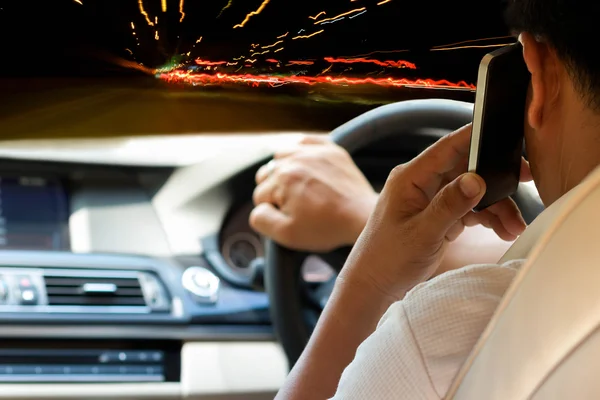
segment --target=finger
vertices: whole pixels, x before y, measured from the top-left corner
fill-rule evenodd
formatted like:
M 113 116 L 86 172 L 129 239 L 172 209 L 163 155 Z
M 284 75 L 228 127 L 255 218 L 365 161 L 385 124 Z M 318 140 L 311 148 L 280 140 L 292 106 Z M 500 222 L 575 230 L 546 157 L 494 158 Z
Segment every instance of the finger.
M 423 223 L 429 234 L 444 237 L 453 225 L 467 215 L 483 196 L 485 192 L 485 183 L 482 178 L 475 174 L 471 173 L 467 173 L 462 175 L 440 190 L 423 212 L 419 214 L 419 217 L 424 219 Z
M 518 207 L 512 198 L 507 198 L 487 208 L 486 211 L 497 216 L 503 225 L 510 234 L 517 236 L 521 234 L 525 230 L 527 226 Z
M 253 201 L 256 206 L 262 203 L 269 203 L 281 206 L 283 205 L 284 201 L 283 185 L 280 184 L 277 176 L 272 175 L 260 184 L 255 187 L 253 194 Z
M 303 136 L 299 143 L 302 144 L 325 144 L 332 143 L 332 139 L 331 136 L 322 134 L 308 134 Z
M 275 170 L 277 166 L 277 164 L 275 160 L 270 160 L 270 161 L 259 168 L 255 176 L 255 180 L 258 185 L 262 182 L 272 174 Z
M 447 135 L 439 140 L 406 165 L 411 170 L 411 174 L 414 184 L 421 190 L 431 199 L 436 193 L 443 179 L 445 174 L 453 170 L 466 159 L 469 149 L 471 129 L 471 123 Z
M 520 176 L 520 181 L 523 182 L 528 182 L 533 180 L 533 175 L 532 177 L 530 166 L 528 161 L 523 158 L 522 159 L 521 163 Z
M 516 239 L 516 236 L 507 231 L 499 217 L 493 214 L 486 209 L 480 212 L 476 213 L 471 212 L 463 217 L 463 221 L 464 225 L 469 227 L 479 225 L 481 225 L 489 229 L 493 229 L 497 236 L 504 240 L 508 241 L 512 241 Z
M 289 217 L 272 205 L 268 203 L 261 203 L 251 211 L 249 219 L 250 226 L 257 232 L 268 237 L 278 240 L 286 230 L 290 220 Z
M 446 239 L 449 241 L 453 241 L 457 239 L 463 232 L 465 228 L 465 225 L 461 222 L 463 221 L 459 220 L 447 231 L 446 235 Z

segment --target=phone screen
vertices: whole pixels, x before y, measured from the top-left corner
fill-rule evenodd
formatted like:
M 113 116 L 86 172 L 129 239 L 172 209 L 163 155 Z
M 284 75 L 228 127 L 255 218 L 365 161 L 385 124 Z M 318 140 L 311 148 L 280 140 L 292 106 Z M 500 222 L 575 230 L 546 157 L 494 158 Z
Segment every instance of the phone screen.
M 479 69 L 468 170 L 479 174 L 486 183 L 487 189 L 485 195 L 474 210 L 479 211 L 515 193 L 518 187 L 523 146 L 526 98 L 530 75 L 525 64 L 520 43 L 516 43 L 502 48 L 487 55 L 483 59 Z

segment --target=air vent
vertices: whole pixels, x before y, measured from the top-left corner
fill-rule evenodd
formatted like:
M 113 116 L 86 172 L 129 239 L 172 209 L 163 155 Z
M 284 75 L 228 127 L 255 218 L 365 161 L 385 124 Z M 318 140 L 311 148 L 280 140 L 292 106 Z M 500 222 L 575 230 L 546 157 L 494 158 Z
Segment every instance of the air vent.
M 98 276 L 78 276 L 73 270 L 63 274 L 59 272 L 49 274 L 44 272 L 44 278 L 49 306 L 55 306 L 147 306 L 140 281 L 137 276 L 119 276 L 115 274 L 111 277 L 111 271 L 98 271 Z

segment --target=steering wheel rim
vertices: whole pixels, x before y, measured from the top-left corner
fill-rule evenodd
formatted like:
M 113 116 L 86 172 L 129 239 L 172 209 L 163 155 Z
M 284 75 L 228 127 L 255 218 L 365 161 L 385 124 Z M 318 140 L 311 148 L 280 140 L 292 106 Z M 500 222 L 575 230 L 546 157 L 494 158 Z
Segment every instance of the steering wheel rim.
M 452 131 L 472 121 L 473 105 L 465 102 L 437 99 L 405 101 L 382 106 L 361 115 L 335 129 L 331 134 L 333 141 L 347 150 L 351 155 L 370 144 L 394 135 L 404 134 L 425 128 Z M 291 250 L 279 245 L 271 240 L 267 240 L 265 246 L 265 287 L 269 296 L 271 320 L 277 337 L 282 345 L 291 368 L 299 358 L 310 337 L 311 329 L 305 322 L 305 312 L 300 296 L 302 286 L 301 273 L 301 265 L 307 254 Z M 544 208 L 534 194 L 520 187 L 515 199 L 520 206 L 527 208 L 530 215 L 523 215 L 528 223 Z M 439 134 L 432 142 L 443 135 Z

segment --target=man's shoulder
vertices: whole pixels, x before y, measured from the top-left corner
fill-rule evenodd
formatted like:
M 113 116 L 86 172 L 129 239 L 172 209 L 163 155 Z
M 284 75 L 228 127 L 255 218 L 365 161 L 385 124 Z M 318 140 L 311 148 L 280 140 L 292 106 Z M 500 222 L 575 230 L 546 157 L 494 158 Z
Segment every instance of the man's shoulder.
M 409 292 L 403 300 L 393 305 L 382 319 L 380 326 L 391 319 L 405 319 L 416 344 L 420 350 L 425 368 L 436 391 L 442 395 L 447 389 L 455 375 L 487 325 L 506 291 L 524 260 L 516 260 L 503 264 L 488 264 L 474 265 L 447 272 L 437 277 L 419 285 Z

